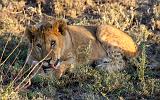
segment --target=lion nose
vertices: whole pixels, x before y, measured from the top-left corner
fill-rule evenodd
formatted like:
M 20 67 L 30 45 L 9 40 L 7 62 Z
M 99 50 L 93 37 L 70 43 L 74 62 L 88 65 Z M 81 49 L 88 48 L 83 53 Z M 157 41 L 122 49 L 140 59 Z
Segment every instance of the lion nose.
M 50 63 L 50 62 L 52 59 L 52 57 L 49 58 L 44 60 L 45 62 Z
M 59 59 L 57 59 L 54 64 L 54 66 L 56 66 L 62 61 Z

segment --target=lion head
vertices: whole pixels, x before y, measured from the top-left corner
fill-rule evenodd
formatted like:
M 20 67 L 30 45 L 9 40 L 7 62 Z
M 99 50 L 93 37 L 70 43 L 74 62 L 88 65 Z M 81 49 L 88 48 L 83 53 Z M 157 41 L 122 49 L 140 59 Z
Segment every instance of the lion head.
M 39 61 L 45 58 L 46 61 L 52 61 L 53 64 L 57 65 L 60 60 L 60 58 L 63 53 L 64 43 L 64 39 L 66 31 L 67 25 L 63 20 L 58 20 L 53 23 L 45 22 L 43 22 L 40 24 L 32 26 L 28 26 L 26 29 L 26 35 L 30 43 L 30 45 L 31 55 L 34 60 Z

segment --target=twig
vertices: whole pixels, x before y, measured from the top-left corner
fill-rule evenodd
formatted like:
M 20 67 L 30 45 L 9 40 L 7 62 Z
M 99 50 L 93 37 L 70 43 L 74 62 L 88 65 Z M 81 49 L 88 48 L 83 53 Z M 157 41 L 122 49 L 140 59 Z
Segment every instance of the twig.
M 14 64 L 17 59 L 21 51 L 20 49 L 18 53 L 16 56 L 13 61 L 10 65 L 5 75 L 6 77 L 7 75 L 13 64 L 13 62 Z
M 31 54 L 33 48 L 33 44 L 32 42 L 32 46 L 30 51 L 24 64 L 22 68 L 18 74 L 13 81 L 13 82 L 19 79 L 22 77 L 22 74 L 20 77 L 19 75 L 21 74 L 27 63 Z M 29 69 L 27 71 L 31 69 L 29 67 Z M 19 78 L 17 77 L 19 76 Z M 17 78 L 18 78 L 18 79 L 17 79 Z
M 52 51 L 51 49 L 50 52 L 41 60 L 35 65 L 29 73 L 22 81 L 15 89 L 15 90 L 19 89 L 20 85 L 22 85 L 23 82 L 27 79 L 37 66 L 45 60 Z
M 19 46 L 22 41 L 22 37 L 20 41 L 18 44 L 12 51 L 9 55 L 0 65 L 1 67 L 9 58 L 15 51 Z
M 27 88 L 31 83 L 31 79 L 37 74 L 41 67 L 42 67 L 43 63 L 42 63 L 33 75 L 31 75 L 27 82 L 21 87 L 20 86 L 18 90 L 17 91 L 17 92 L 22 89 Z M 28 83 L 29 83 L 29 84 L 28 85 Z
M 8 38 L 4 48 L 1 56 L 0 61 L 0 63 L 2 59 L 7 46 L 9 42 L 10 38 Z

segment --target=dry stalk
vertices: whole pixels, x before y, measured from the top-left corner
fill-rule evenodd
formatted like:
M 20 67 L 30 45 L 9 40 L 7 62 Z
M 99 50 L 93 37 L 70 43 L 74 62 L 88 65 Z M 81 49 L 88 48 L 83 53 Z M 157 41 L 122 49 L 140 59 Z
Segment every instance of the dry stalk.
M 21 51 L 20 49 L 18 53 L 10 65 L 5 75 L 6 77 L 11 68 L 13 64 L 14 62 L 15 64 L 15 60 L 16 61 L 18 57 L 21 52 Z
M 16 91 L 18 91 L 22 89 L 24 89 L 31 85 L 31 79 L 37 74 L 41 67 L 42 67 L 43 63 L 38 67 L 38 68 L 34 74 L 29 77 L 27 82 Z
M 23 84 L 24 80 L 25 82 L 27 78 L 28 78 L 38 65 L 44 61 L 52 51 L 51 49 L 50 52 L 41 60 L 35 65 L 29 73 L 21 82 L 15 89 L 16 90 L 21 88 L 19 87 Z
M 8 38 L 4 48 L 1 56 L 0 61 L 0 63 L 2 59 L 7 46 L 10 40 L 10 38 L 11 34 Z
M 21 70 L 20 71 L 17 76 L 15 77 L 15 79 L 13 80 L 13 82 L 20 79 L 26 72 L 29 71 L 32 67 L 27 70 L 24 74 L 21 74 L 24 68 L 24 69 L 28 61 L 31 54 L 33 48 L 33 43 L 32 43 L 32 46 L 31 49 L 27 57 L 27 58 Z M 19 76 L 19 79 L 18 76 Z M 20 76 L 19 75 L 20 75 Z M 18 78 L 18 79 L 17 79 Z
M 0 65 L 1 66 L 6 62 L 15 51 L 20 45 L 21 41 L 22 43 L 22 37 L 20 41 L 18 44 L 12 51 L 9 55 L 8 57 L 7 55 L 7 57 Z

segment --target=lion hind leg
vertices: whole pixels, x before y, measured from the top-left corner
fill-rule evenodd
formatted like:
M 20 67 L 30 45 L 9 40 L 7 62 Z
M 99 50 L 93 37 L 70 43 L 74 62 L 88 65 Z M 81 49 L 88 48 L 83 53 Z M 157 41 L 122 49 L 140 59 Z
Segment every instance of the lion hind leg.
M 125 67 L 125 66 L 124 62 L 122 60 L 121 63 L 117 62 L 114 62 L 113 61 L 106 63 L 102 63 L 94 67 L 97 69 L 111 73 L 114 72 L 123 70 Z M 123 62 L 123 63 L 122 63 L 122 62 Z
M 111 73 L 109 72 L 112 72 L 119 71 L 124 69 L 126 64 L 125 65 L 125 60 L 122 58 L 124 57 L 122 53 L 117 49 L 115 48 L 116 49 L 112 48 L 108 48 L 107 50 L 107 54 L 106 57 L 102 58 L 99 59 L 94 61 L 92 65 L 95 65 L 91 67 L 95 67 L 97 69 Z
M 121 49 L 126 56 L 132 56 L 130 57 L 136 56 L 137 52 L 137 46 L 134 42 L 132 38 L 126 33 L 125 33 L 118 29 L 109 25 L 102 25 L 97 28 L 96 36 L 98 40 L 99 40 L 102 45 L 108 45 L 119 48 L 120 49 Z M 107 47 L 104 48 L 107 49 Z

